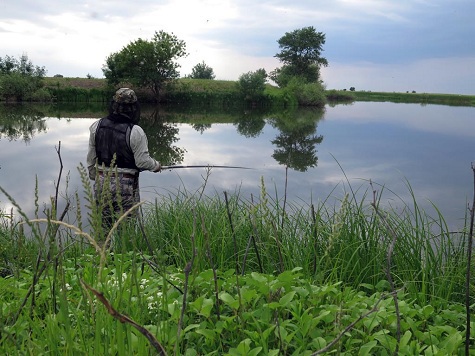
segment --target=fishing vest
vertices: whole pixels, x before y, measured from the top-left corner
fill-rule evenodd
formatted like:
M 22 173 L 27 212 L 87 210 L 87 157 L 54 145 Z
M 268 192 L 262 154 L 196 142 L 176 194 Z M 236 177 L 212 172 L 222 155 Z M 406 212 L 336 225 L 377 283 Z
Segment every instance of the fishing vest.
M 127 168 L 139 170 L 135 163 L 134 155 L 130 146 L 130 136 L 132 128 L 135 124 L 128 122 L 111 120 L 108 116 L 99 121 L 99 123 L 95 135 L 95 146 L 99 167 L 103 164 L 107 167 L 110 167 L 114 154 L 116 155 L 115 164 L 118 168 Z

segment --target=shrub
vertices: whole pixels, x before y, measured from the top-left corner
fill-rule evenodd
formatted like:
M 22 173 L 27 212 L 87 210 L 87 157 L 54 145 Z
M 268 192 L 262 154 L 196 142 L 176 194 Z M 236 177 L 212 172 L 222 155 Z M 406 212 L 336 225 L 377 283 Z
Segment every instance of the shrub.
M 303 79 L 297 77 L 293 77 L 290 81 L 286 88 L 289 91 L 295 95 L 298 101 L 298 104 L 304 106 L 314 106 L 323 107 L 326 102 L 326 97 L 323 85 L 319 82 L 310 83 L 306 83 Z
M 52 96 L 49 90 L 45 88 L 40 88 L 33 93 L 30 98 L 31 101 L 40 102 L 45 102 L 50 101 L 52 100 Z
M 261 68 L 254 72 L 251 71 L 241 75 L 238 81 L 238 86 L 241 93 L 245 98 L 247 100 L 255 100 L 262 96 L 266 87 L 265 84 L 267 78 L 267 74 L 265 70 Z

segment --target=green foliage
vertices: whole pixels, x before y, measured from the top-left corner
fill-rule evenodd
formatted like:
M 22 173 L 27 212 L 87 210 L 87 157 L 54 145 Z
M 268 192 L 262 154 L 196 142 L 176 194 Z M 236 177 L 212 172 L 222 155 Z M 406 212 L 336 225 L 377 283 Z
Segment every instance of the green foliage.
M 333 102 L 351 102 L 355 100 L 355 95 L 346 91 L 338 91 L 334 89 L 325 92 L 326 97 L 328 101 Z
M 283 66 L 274 70 L 270 75 L 271 79 L 281 87 L 285 87 L 293 77 L 297 77 L 306 82 L 313 83 L 320 81 L 320 67 L 328 65 L 327 59 L 321 56 L 325 42 L 325 34 L 316 31 L 314 27 L 310 26 L 288 32 L 282 37 L 278 41 L 281 51 L 275 55 L 283 64 Z
M 197 64 L 192 68 L 192 72 L 190 76 L 189 77 L 193 79 L 208 79 L 212 80 L 215 79 L 214 70 L 203 61 L 202 62 Z
M 196 270 L 188 285 L 181 269 L 167 268 L 165 273 L 159 273 L 147 265 L 140 269 L 140 255 L 132 253 L 116 253 L 114 261 L 109 260 L 100 276 L 94 270 L 95 257 L 88 252 L 79 258 L 61 260 L 56 278 L 52 273 L 38 283 L 34 313 L 30 314 L 27 307 L 21 311 L 17 322 L 11 322 L 26 294 L 34 275 L 25 270 L 16 278 L 0 278 L 1 305 L 4 312 L 0 324 L 2 350 L 8 355 L 23 350 L 35 355 L 46 350 L 56 354 L 66 354 L 74 350 L 76 354 L 150 354 L 151 346 L 145 337 L 129 325 L 115 320 L 98 300 L 81 285 L 81 280 L 99 290 L 118 312 L 124 314 L 153 334 L 169 354 L 195 355 L 200 354 L 248 355 L 311 354 L 328 346 L 342 334 L 340 339 L 328 350 L 342 354 L 381 355 L 394 353 L 396 345 L 395 305 L 391 296 L 381 292 L 365 293 L 338 283 L 315 284 L 304 277 L 298 268 L 278 274 L 269 274 L 253 272 L 237 276 L 233 270 Z M 438 354 L 464 354 L 464 307 L 455 303 L 442 309 L 430 304 L 422 305 L 416 303 L 403 293 L 399 293 L 399 311 L 401 315 L 401 338 L 399 349 L 401 355 Z M 189 287 L 187 298 L 182 294 L 185 286 Z M 55 301 L 57 310 L 51 308 Z
M 243 74 L 239 77 L 238 84 L 239 90 L 246 100 L 253 101 L 257 100 L 262 97 L 266 88 L 266 83 L 267 75 L 266 70 L 262 68 L 253 72 L 251 71 Z
M 150 89 L 157 98 L 167 82 L 179 77 L 178 69 L 180 66 L 176 60 L 187 55 L 185 42 L 177 38 L 174 34 L 170 34 L 163 31 L 155 32 L 154 37 L 150 41 L 141 39 L 131 42 L 120 51 L 112 54 L 106 59 L 106 63 L 103 68 L 103 72 L 110 85 L 116 85 L 122 82 L 130 83 L 138 87 Z
M 291 77 L 291 78 L 284 90 L 292 93 L 297 99 L 299 105 L 306 106 L 313 106 L 322 107 L 326 104 L 326 100 L 325 89 L 320 82 L 307 82 L 299 77 Z
M 18 60 L 10 56 L 0 57 L 0 95 L 5 100 L 22 101 L 26 100 L 43 101 L 49 101 L 51 98 L 46 91 L 42 90 L 43 81 L 46 71 L 44 67 L 34 66 L 32 62 L 28 59 L 28 56 L 24 54 Z

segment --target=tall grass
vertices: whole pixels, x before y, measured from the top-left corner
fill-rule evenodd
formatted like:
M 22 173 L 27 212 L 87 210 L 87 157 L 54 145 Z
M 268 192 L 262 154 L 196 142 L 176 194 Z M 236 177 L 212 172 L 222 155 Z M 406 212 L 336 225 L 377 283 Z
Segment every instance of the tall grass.
M 223 194 L 203 195 L 201 190 L 191 192 L 182 187 L 142 207 L 143 230 L 129 226 L 114 234 L 120 252 L 138 250 L 158 258 L 166 266 L 183 267 L 191 259 L 193 251 L 190 236 L 194 234 L 194 243 L 198 254 L 194 266 L 199 270 L 210 268 L 209 253 L 213 256 L 214 264 L 221 270 L 234 269 L 238 260 L 239 272 L 279 273 L 301 267 L 303 275 L 319 283 L 333 283 L 341 281 L 356 288 L 367 285 L 375 285 L 386 279 L 386 267 L 387 251 L 390 235 L 384 223 L 388 222 L 398 236 L 393 256 L 392 274 L 400 287 L 404 286 L 409 293 L 421 303 L 440 301 L 463 301 L 464 260 L 467 235 L 465 229 L 457 233 L 450 232 L 441 212 L 434 218 L 426 214 L 419 206 L 409 185 L 413 200 L 409 205 L 403 202 L 396 207 L 386 206 L 379 200 L 374 202 L 365 194 L 358 201 L 351 191 L 330 206 L 331 196 L 316 205 L 299 202 L 285 202 L 277 193 L 269 194 L 263 178 L 260 196 L 243 197 L 240 192 L 230 193 L 226 201 Z M 20 270 L 28 265 L 24 260 L 26 256 L 47 253 L 45 237 L 28 238 L 18 224 L 3 216 L 2 240 L 3 268 Z M 92 211 L 90 219 L 91 228 L 98 241 L 104 241 L 108 231 L 102 231 L 100 211 Z M 80 249 L 70 248 L 61 253 L 67 256 L 71 252 L 83 253 L 88 245 L 81 245 Z M 376 209 L 382 210 L 386 221 L 382 222 L 371 203 L 376 203 Z M 72 236 L 64 238 L 67 244 L 73 242 Z M 87 188 L 86 193 L 92 196 L 92 188 Z M 88 205 L 93 205 L 94 199 L 88 198 Z M 89 184 L 86 178 L 82 180 L 85 185 Z
M 0 240 L 2 273 L 6 278 L 0 278 L 0 343 L 7 352 L 29 353 L 33 350 L 57 354 L 126 354 L 130 352 L 148 353 L 149 345 L 139 332 L 127 325 L 137 320 L 169 350 L 179 354 L 189 349 L 229 350 L 242 340 L 241 350 L 254 343 L 282 352 L 304 350 L 309 345 L 316 350 L 328 344 L 321 335 L 284 342 L 285 324 L 318 305 L 328 303 L 340 314 L 352 310 L 351 301 L 363 291 L 371 294 L 380 291 L 394 292 L 388 282 L 389 272 L 397 289 L 404 290 L 404 297 L 416 305 L 446 308 L 463 303 L 465 274 L 465 230 L 455 235 L 449 231 L 441 214 L 431 218 L 420 208 L 409 185 L 414 200 L 402 207 L 393 208 L 381 201 L 381 192 L 374 191 L 371 185 L 359 200 L 352 187 L 348 187 L 348 193 L 330 205 L 333 197 L 311 204 L 287 201 L 276 192 L 270 194 L 262 177 L 260 196 L 245 197 L 238 191 L 204 195 L 202 189 L 190 192 L 183 186 L 142 206 L 142 217 L 139 221 L 122 219 L 109 232 L 101 224 L 100 210 L 91 209 L 89 233 L 62 221 L 68 214 L 56 212 L 54 200 L 44 219 L 37 213 L 33 220 L 23 215 L 21 222 L 15 222 L 4 213 L 1 217 Z M 288 308 L 298 290 L 300 298 L 324 298 L 309 301 L 311 306 L 280 312 L 267 309 L 273 302 Z M 79 168 L 89 206 L 94 203 L 93 191 L 84 168 Z M 388 272 L 388 246 L 393 232 L 397 238 Z M 350 319 L 335 329 L 336 320 L 332 316 L 329 320 L 334 338 Z M 76 221 L 85 212 L 76 193 Z M 282 326 L 263 332 L 277 318 Z M 113 236 L 112 251 L 103 241 Z M 375 308 L 361 309 L 361 314 L 376 312 Z M 256 327 L 256 333 L 246 330 L 245 325 Z M 407 313 L 407 304 L 401 303 L 402 312 Z M 22 227 L 26 224 L 30 227 L 32 236 Z M 344 294 L 349 304 L 342 307 Z M 374 341 L 357 339 L 375 346 Z M 2 190 L 15 206 L 14 199 Z M 210 316 L 215 307 L 217 315 Z
M 157 198 L 156 203 L 145 208 L 146 231 L 153 245 L 169 265 L 183 266 L 191 259 L 192 247 L 189 237 L 192 233 L 194 215 L 198 217 L 198 228 L 194 238 L 199 255 L 194 264 L 200 271 L 209 267 L 205 247 L 205 235 L 209 236 L 211 252 L 219 269 L 233 269 L 237 259 L 241 271 L 257 271 L 267 273 L 280 273 L 300 266 L 304 275 L 319 283 L 333 283 L 341 281 L 356 288 L 366 285 L 375 285 L 386 279 L 386 262 L 389 233 L 369 202 L 355 200 L 348 194 L 335 207 L 321 203 L 317 207 L 288 203 L 283 214 L 283 201 L 276 196 L 270 196 L 262 182 L 262 196 L 246 199 L 236 194 L 226 203 L 221 195 L 198 197 L 182 189 L 174 195 Z M 415 199 L 412 203 L 396 210 L 387 209 L 378 201 L 377 209 L 384 210 L 384 217 L 395 230 L 398 238 L 393 255 L 392 273 L 399 287 L 404 286 L 411 295 L 421 303 L 451 301 L 463 301 L 464 259 L 466 234 L 462 232 L 455 235 L 449 231 L 441 213 L 435 219 L 425 214 Z

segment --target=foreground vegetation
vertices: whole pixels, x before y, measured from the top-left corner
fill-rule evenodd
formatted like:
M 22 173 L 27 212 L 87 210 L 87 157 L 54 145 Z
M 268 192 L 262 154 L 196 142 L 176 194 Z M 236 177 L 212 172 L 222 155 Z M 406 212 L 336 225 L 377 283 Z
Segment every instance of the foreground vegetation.
M 464 304 L 473 306 L 475 299 L 465 300 L 467 285 L 473 293 L 473 281 L 466 285 L 468 231 L 449 232 L 442 216 L 431 218 L 415 202 L 393 211 L 380 201 L 381 194 L 372 187 L 359 199 L 351 186 L 343 197 L 330 204 L 331 199 L 314 205 L 293 204 L 277 194 L 269 194 L 263 179 L 260 197 L 243 197 L 238 193 L 210 196 L 202 195 L 207 178 L 203 177 L 203 190 L 190 192 L 183 187 L 142 207 L 143 219 L 140 224 L 122 217 L 110 231 L 104 231 L 101 222 L 101 213 L 92 203 L 92 190 L 84 167 L 79 167 L 86 197 L 91 208 L 87 226 L 83 226 L 85 210 L 77 195 L 68 199 L 63 212 L 58 212 L 56 198 L 40 217 L 38 201 L 34 219 L 24 216 L 22 225 L 3 212 L 0 234 L 2 276 L 0 280 L 0 349 L 6 354 L 146 354 L 153 350 L 160 354 L 179 354 L 274 355 L 281 354 L 310 355 L 328 352 L 343 354 L 457 355 L 474 346 L 475 336 L 473 325 L 470 331 Z

